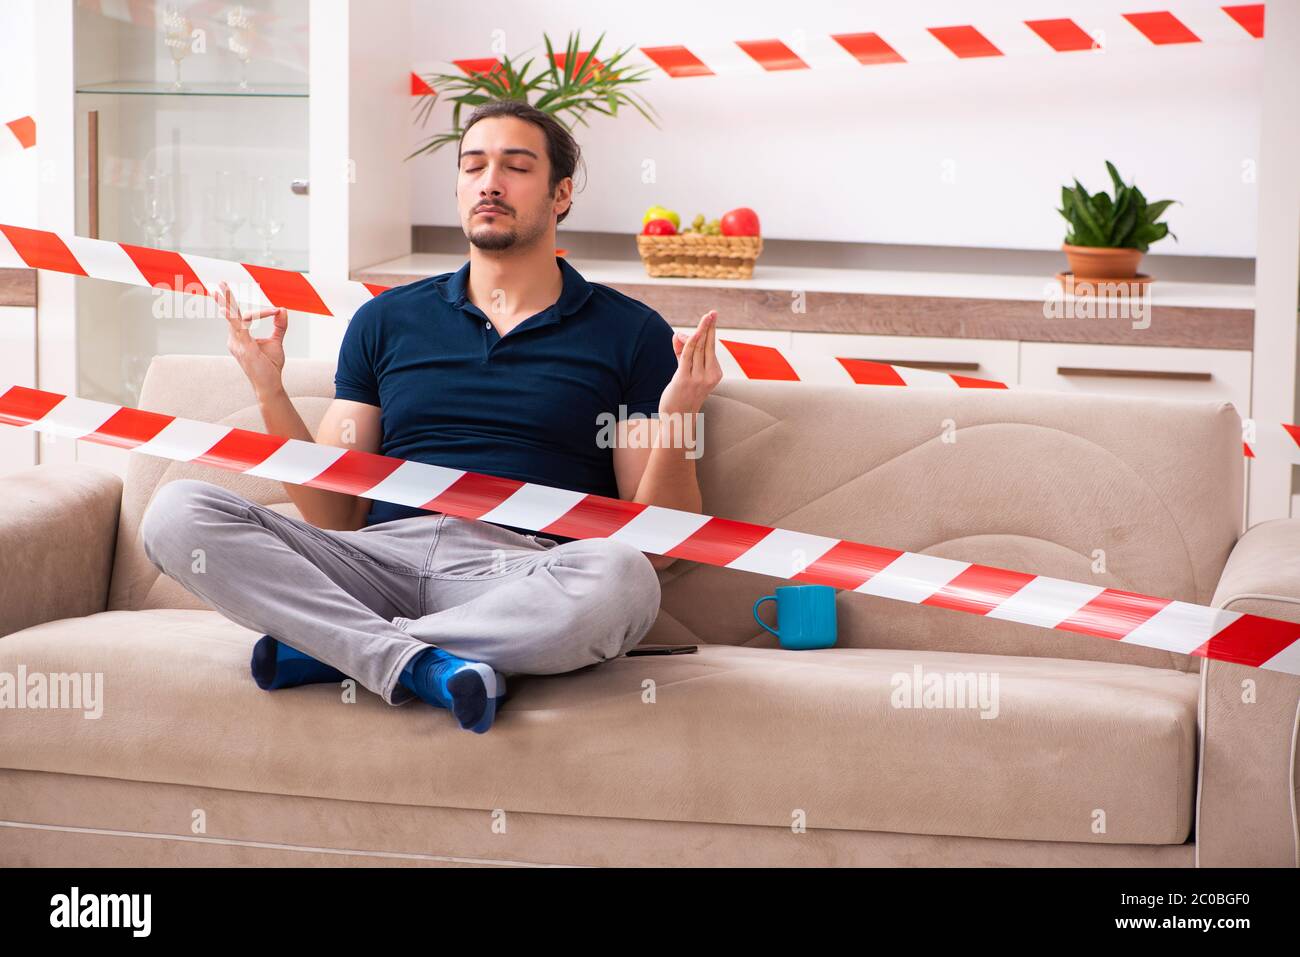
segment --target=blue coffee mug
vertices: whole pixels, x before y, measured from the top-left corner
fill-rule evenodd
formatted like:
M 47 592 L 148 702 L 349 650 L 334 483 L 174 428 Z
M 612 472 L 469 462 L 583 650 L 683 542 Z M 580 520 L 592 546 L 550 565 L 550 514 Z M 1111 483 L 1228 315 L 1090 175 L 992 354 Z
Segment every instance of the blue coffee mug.
M 801 650 L 834 647 L 837 637 L 835 597 L 835 589 L 825 585 L 776 586 L 775 594 L 762 597 L 755 602 L 753 612 L 756 622 L 777 637 L 781 647 Z M 769 627 L 759 616 L 759 605 L 768 600 L 777 602 L 777 628 Z

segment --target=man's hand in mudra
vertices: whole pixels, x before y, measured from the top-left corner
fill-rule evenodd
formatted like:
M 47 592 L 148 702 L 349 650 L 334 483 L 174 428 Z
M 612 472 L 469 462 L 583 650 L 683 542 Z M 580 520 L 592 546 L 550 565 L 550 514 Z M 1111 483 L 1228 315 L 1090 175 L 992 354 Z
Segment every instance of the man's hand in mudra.
M 254 311 L 246 315 L 242 314 L 227 284 L 222 281 L 211 294 L 217 305 L 219 313 L 227 320 L 229 327 L 227 346 L 248 378 L 259 401 L 273 396 L 282 389 L 282 372 L 285 362 L 283 339 L 288 327 L 287 310 L 282 307 L 271 307 Z M 256 338 L 250 335 L 249 328 L 255 320 L 274 315 L 274 327 L 271 336 Z
M 662 392 L 659 403 L 660 416 L 675 413 L 687 415 L 699 412 L 705 400 L 722 379 L 722 371 L 716 355 L 716 310 L 711 310 L 702 317 L 695 331 L 689 334 L 678 332 L 674 335 L 673 345 L 679 361 L 678 370 Z

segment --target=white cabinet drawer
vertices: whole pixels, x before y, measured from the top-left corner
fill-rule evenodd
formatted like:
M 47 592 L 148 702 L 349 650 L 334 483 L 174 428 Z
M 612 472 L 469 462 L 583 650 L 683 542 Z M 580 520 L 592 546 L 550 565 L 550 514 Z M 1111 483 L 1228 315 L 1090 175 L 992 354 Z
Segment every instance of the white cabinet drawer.
M 1249 415 L 1251 379 L 1251 354 L 1245 351 L 1184 348 L 1023 342 L 1021 346 L 1020 383 L 1024 388 L 1189 399 L 1228 399 L 1243 417 Z
M 1010 340 L 969 339 L 794 332 L 792 336 L 792 348 L 795 355 L 866 359 L 874 361 L 963 375 L 1013 384 L 1018 380 L 1018 343 Z

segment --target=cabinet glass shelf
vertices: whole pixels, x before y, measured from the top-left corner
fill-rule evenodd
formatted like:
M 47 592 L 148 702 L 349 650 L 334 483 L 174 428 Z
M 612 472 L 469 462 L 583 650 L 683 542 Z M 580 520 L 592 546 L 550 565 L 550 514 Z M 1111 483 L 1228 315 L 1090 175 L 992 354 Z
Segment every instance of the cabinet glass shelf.
M 167 81 L 118 81 L 80 86 L 76 90 L 77 94 L 98 95 L 119 95 L 193 97 L 258 97 L 307 99 L 309 90 L 305 84 L 259 83 L 243 90 L 234 82 L 187 82 L 178 91 Z

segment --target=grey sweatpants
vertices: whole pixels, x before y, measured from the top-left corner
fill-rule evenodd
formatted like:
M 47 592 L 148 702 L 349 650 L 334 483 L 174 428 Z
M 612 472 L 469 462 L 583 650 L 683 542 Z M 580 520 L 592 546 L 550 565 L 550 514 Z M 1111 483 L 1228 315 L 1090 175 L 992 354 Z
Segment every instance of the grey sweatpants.
M 632 545 L 602 537 L 561 543 L 536 535 L 524 535 L 484 522 L 437 513 L 386 522 L 351 531 L 324 530 L 251 501 L 217 484 L 182 478 L 160 487 L 143 516 L 141 531 L 145 553 L 155 566 L 237 624 L 269 635 L 340 670 L 393 705 L 404 704 L 415 696 L 397 681 L 408 659 L 433 644 L 461 657 L 489 664 L 503 673 L 560 674 L 616 657 L 636 645 L 650 629 L 659 612 L 660 584 L 647 556 Z

